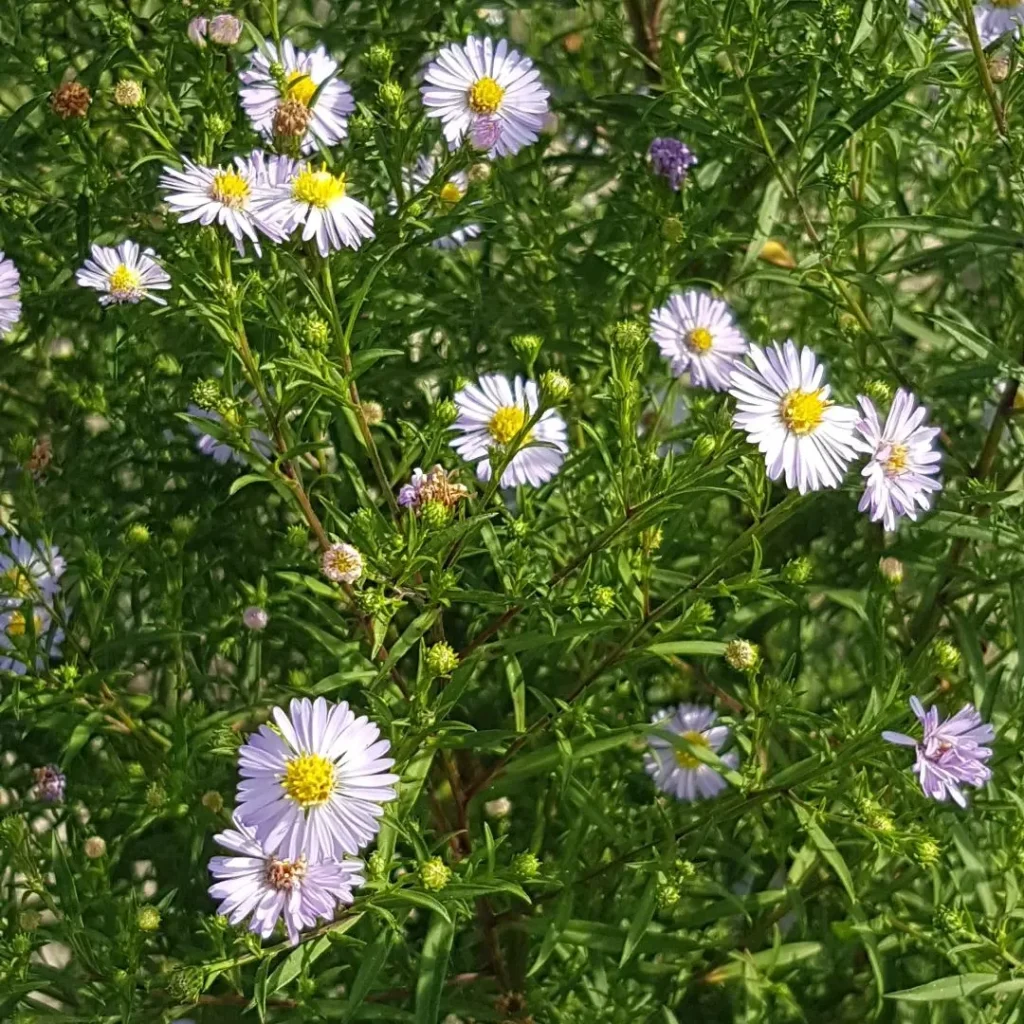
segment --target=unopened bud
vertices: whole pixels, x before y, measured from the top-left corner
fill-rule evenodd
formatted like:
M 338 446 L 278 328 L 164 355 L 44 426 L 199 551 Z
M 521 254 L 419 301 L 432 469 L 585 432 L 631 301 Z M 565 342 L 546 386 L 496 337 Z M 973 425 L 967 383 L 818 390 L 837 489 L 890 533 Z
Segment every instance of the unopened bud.
M 531 367 L 538 355 L 543 344 L 542 338 L 535 334 L 522 334 L 514 336 L 510 339 L 510 346 L 524 365 Z
M 735 639 L 726 644 L 724 656 L 728 664 L 737 671 L 748 672 L 752 670 L 757 666 L 760 656 L 757 645 L 742 639 Z
M 139 930 L 145 932 L 154 932 L 159 929 L 161 921 L 161 916 L 159 911 L 156 907 L 150 906 L 142 906 L 137 913 L 136 922 Z
M 83 845 L 83 850 L 87 858 L 94 860 L 102 858 L 106 854 L 107 848 L 104 838 L 98 836 L 91 836 L 86 839 Z
M 386 43 L 378 42 L 370 47 L 365 56 L 365 61 L 367 68 L 371 74 L 378 78 L 387 78 L 393 63 L 393 52 Z
M 430 891 L 440 891 L 447 886 L 452 876 L 452 872 L 439 857 L 433 857 L 420 865 L 419 872 L 420 878 L 424 888 Z
M 642 351 L 648 340 L 648 327 L 643 323 L 634 319 L 626 319 L 618 322 L 613 328 L 611 334 L 612 346 L 628 354 L 636 354 Z
M 560 404 L 566 401 L 572 394 L 573 386 L 569 378 L 557 370 L 549 370 L 541 375 L 541 391 L 545 398 L 552 404 Z
M 798 585 L 804 584 L 811 578 L 813 571 L 813 566 L 810 560 L 802 555 L 786 563 L 782 569 L 781 576 L 785 582 Z
M 458 656 L 452 647 L 447 642 L 439 642 L 430 647 L 426 659 L 427 669 L 435 676 L 446 676 L 455 671 L 459 664 Z
M 957 646 L 947 639 L 940 638 L 935 641 L 933 649 L 934 656 L 939 668 L 944 671 L 950 672 L 957 668 L 961 659 L 961 653 Z
M 904 576 L 904 567 L 901 561 L 893 557 L 884 557 L 880 559 L 878 567 L 880 575 L 884 581 L 894 588 L 899 586 L 903 582 Z
M 540 873 L 540 862 L 536 856 L 531 852 L 526 851 L 516 855 L 513 859 L 511 867 L 514 873 L 523 878 L 530 879 L 534 878 Z

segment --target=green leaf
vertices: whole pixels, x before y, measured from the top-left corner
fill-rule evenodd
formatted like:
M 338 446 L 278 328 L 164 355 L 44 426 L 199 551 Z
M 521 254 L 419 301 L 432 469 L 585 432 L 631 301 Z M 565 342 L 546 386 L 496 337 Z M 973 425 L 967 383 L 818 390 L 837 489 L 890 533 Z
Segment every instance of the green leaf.
M 505 675 L 512 699 L 516 733 L 523 733 L 526 729 L 526 689 L 524 677 L 518 661 L 513 654 L 506 654 L 504 658 Z
M 724 654 L 726 643 L 721 641 L 699 640 L 687 640 L 685 641 L 670 641 L 654 643 L 645 649 L 647 653 L 661 655 L 679 655 L 696 656 L 700 655 L 715 656 L 720 656 Z
M 302 943 L 293 950 L 269 978 L 267 985 L 268 994 L 273 995 L 282 989 L 298 976 L 303 970 L 316 961 L 330 947 L 330 939 L 326 936 L 322 936 L 311 943 Z
M 822 944 L 817 942 L 795 942 L 753 954 L 749 959 L 758 970 L 767 971 L 788 966 L 792 964 L 818 955 L 823 949 Z M 738 979 L 743 976 L 746 966 L 746 960 L 736 960 L 714 970 L 705 976 L 707 982 L 712 984 Z
M 620 969 L 630 960 L 652 920 L 657 903 L 658 877 L 652 871 L 639 900 L 624 943 L 619 965 Z
M 359 969 L 351 984 L 348 1001 L 345 1007 L 342 1019 L 346 1022 L 350 1021 L 373 987 L 379 974 L 386 962 L 394 940 L 394 935 L 390 929 L 384 927 L 362 953 Z
M 448 964 L 454 938 L 454 926 L 447 917 L 436 913 L 432 918 L 423 946 L 415 992 L 415 1024 L 437 1024 L 440 1019 L 440 1004 L 448 968 Z
M 851 875 L 844 859 L 831 840 L 814 820 L 810 812 L 801 804 L 794 802 L 793 806 L 801 823 L 809 838 L 822 856 L 835 872 L 852 902 L 857 903 L 858 899 Z
M 916 987 L 888 994 L 886 998 L 916 1003 L 929 1003 L 955 1000 L 971 996 L 990 988 L 1000 980 L 999 975 L 992 973 L 968 973 L 961 975 L 953 975 L 938 979 Z
M 874 9 L 873 0 L 865 0 L 861 11 L 861 15 L 858 26 L 848 52 L 852 53 L 857 50 L 870 35 L 874 26 Z
M 423 612 L 413 620 L 390 649 L 386 660 L 382 665 L 372 686 L 379 684 L 397 663 L 421 638 L 432 626 L 440 613 L 440 608 L 433 607 Z
M 48 97 L 45 92 L 31 98 L 16 109 L 4 122 L 0 130 L 0 155 L 4 152 L 13 139 L 18 129 L 38 106 Z
M 749 243 L 741 265 L 741 270 L 745 270 L 754 263 L 772 232 L 776 223 L 780 201 L 783 193 L 782 186 L 778 179 L 773 177 L 766 186 L 759 206 L 756 223 L 756 229 Z
M 268 479 L 263 474 L 246 474 L 233 481 L 229 489 L 229 496 L 233 496 L 241 490 L 251 484 L 258 483 L 269 483 Z

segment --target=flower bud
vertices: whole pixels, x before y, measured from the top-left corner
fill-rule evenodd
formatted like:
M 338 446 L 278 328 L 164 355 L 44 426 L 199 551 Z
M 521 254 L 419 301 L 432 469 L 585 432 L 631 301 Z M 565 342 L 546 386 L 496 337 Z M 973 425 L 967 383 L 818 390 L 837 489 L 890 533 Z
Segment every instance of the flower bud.
M 494 819 L 501 819 L 506 817 L 511 813 L 512 807 L 511 801 L 506 796 L 484 803 L 484 811 L 487 816 Z
M 221 14 L 214 17 L 209 23 L 207 33 L 209 40 L 218 45 L 226 47 L 233 46 L 239 42 L 243 26 L 241 20 L 232 14 Z
M 893 557 L 884 557 L 879 560 L 878 568 L 881 578 L 888 584 L 894 588 L 899 587 L 904 578 L 904 567 L 901 561 Z
M 219 113 L 213 112 L 204 115 L 203 122 L 205 129 L 214 142 L 218 142 L 226 136 L 231 128 L 232 121 L 227 117 Z
M 696 457 L 702 461 L 708 459 L 713 455 L 717 445 L 714 436 L 707 434 L 700 434 L 695 438 L 693 446 L 693 452 Z
M 222 795 L 217 790 L 209 790 L 203 794 L 201 800 L 202 806 L 212 813 L 217 814 L 223 809 L 224 803 Z
M 132 523 L 126 530 L 124 535 L 126 544 L 130 547 L 137 548 L 141 548 L 146 546 L 150 543 L 151 537 L 150 531 L 146 525 L 142 523 Z
M 656 899 L 658 908 L 664 910 L 669 909 L 677 904 L 681 897 L 680 889 L 675 885 L 671 883 L 666 883 L 658 886 L 656 892 Z
M 925 834 L 915 837 L 910 855 L 921 867 L 930 868 L 939 862 L 942 852 L 939 843 L 931 836 Z
M 686 230 L 685 226 L 681 220 L 675 217 L 669 217 L 662 222 L 661 231 L 663 239 L 671 244 L 677 244 L 683 240 L 686 236 Z
M 788 583 L 798 585 L 806 583 L 812 577 L 813 569 L 811 561 L 803 555 L 791 560 L 784 565 L 781 572 L 782 579 Z
M 191 537 L 194 532 L 196 526 L 196 522 L 193 518 L 186 515 L 180 515 L 173 518 L 170 525 L 172 535 L 179 543 L 183 543 Z
M 361 403 L 362 412 L 368 426 L 375 426 L 381 424 L 384 420 L 384 411 L 383 406 L 378 402 L 372 400 Z
M 439 857 L 433 857 L 420 865 L 419 874 L 423 887 L 430 891 L 440 891 L 447 886 L 452 876 L 452 872 Z
M 161 916 L 159 911 L 156 907 L 147 905 L 140 908 L 136 917 L 136 922 L 140 931 L 147 932 L 154 932 L 159 929 L 161 921 Z
M 626 319 L 618 322 L 613 328 L 611 334 L 612 346 L 628 355 L 634 355 L 642 351 L 648 340 L 648 330 L 647 325 L 636 319 Z
M 531 852 L 527 851 L 518 854 L 513 858 L 511 867 L 514 873 L 520 877 L 528 879 L 534 878 L 539 874 L 541 865 L 537 857 Z
M 105 841 L 101 836 L 90 836 L 85 841 L 83 845 L 83 850 L 87 858 L 93 860 L 99 859 L 106 855 L 107 847 Z
M 961 659 L 961 653 L 955 644 L 944 638 L 940 638 L 935 641 L 933 648 L 933 653 L 937 664 L 940 669 L 947 672 L 951 672 L 958 667 Z
M 192 402 L 201 409 L 208 411 L 214 410 L 221 404 L 222 396 L 220 385 L 216 379 L 209 378 L 197 381 L 193 385 L 191 391 Z
M 19 914 L 18 921 L 18 925 L 21 930 L 25 932 L 32 932 L 37 930 L 42 924 L 42 915 L 37 911 L 33 909 L 26 909 Z
M 143 105 L 145 98 L 142 87 L 138 81 L 127 79 L 118 82 L 115 86 L 113 92 L 113 98 L 116 105 L 123 108 L 137 108 Z
M 392 81 L 386 81 L 379 86 L 378 91 L 378 97 L 385 108 L 392 112 L 400 110 L 404 104 L 405 96 L 405 92 L 403 88 L 399 83 Z
M 306 528 L 299 524 L 292 524 L 287 528 L 285 539 L 289 547 L 298 550 L 305 548 L 309 542 L 309 536 Z
M 735 639 L 726 644 L 724 656 L 728 664 L 737 671 L 750 672 L 758 665 L 760 658 L 759 649 L 757 645 L 742 639 Z
M 601 612 L 607 612 L 615 605 L 615 592 L 613 588 L 609 586 L 597 586 L 592 591 L 590 597 L 591 602 L 596 609 Z
M 365 58 L 366 66 L 371 75 L 381 79 L 388 78 L 393 62 L 393 52 L 386 43 L 379 42 L 372 45 L 366 53 Z
M 426 665 L 431 674 L 435 676 L 447 676 L 456 670 L 459 664 L 458 656 L 452 647 L 447 642 L 439 642 L 430 647 L 426 657 Z
M 91 101 L 91 96 L 87 87 L 75 81 L 67 81 L 62 84 L 51 94 L 50 105 L 53 112 L 63 120 L 85 118 Z
M 874 379 L 867 382 L 864 389 L 868 397 L 878 404 L 886 404 L 891 401 L 893 393 L 891 385 L 884 381 L 879 379 Z
M 201 48 L 206 48 L 206 39 L 208 27 L 208 18 L 200 16 L 192 19 L 187 26 L 187 36 L 193 44 Z
M 327 321 L 315 313 L 309 313 L 299 318 L 296 324 L 296 332 L 303 343 L 316 350 L 321 351 L 326 350 L 330 342 L 331 336 L 331 328 Z
M 436 403 L 431 410 L 432 418 L 435 423 L 442 427 L 446 427 L 453 423 L 458 415 L 458 408 L 455 402 L 449 398 Z
M 194 1005 L 202 994 L 206 978 L 205 971 L 201 967 L 185 966 L 173 972 L 168 981 L 168 993 L 173 1001 L 189 1005 Z
M 565 402 L 572 395 L 573 385 L 569 378 L 557 370 L 549 370 L 542 374 L 540 382 L 542 394 L 550 404 L 555 405 Z
M 535 334 L 521 334 L 512 337 L 509 343 L 512 349 L 523 364 L 528 368 L 532 366 L 538 355 L 543 344 L 542 338 Z
M 266 610 L 262 607 L 253 605 L 246 608 L 243 613 L 242 617 L 244 625 L 250 630 L 254 632 L 258 632 L 263 630 L 267 627 L 269 620 L 269 616 Z
M 471 165 L 467 173 L 470 183 L 475 184 L 482 184 L 489 180 L 492 172 L 490 164 L 485 162 L 478 162 Z
M 1007 56 L 1003 54 L 992 56 L 988 61 L 988 68 L 990 77 L 992 82 L 998 84 L 1003 82 L 1008 78 L 1010 71 L 1010 62 Z

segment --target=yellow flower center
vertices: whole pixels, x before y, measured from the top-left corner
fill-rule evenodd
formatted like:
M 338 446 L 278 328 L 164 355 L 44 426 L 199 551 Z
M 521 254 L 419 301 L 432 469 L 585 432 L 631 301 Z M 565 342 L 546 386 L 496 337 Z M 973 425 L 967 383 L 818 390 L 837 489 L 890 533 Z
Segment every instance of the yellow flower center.
M 490 77 L 483 77 L 475 82 L 468 91 L 468 103 L 471 110 L 477 114 L 486 115 L 493 115 L 498 109 L 506 90 Z
M 687 751 L 676 748 L 675 753 L 677 762 L 681 768 L 692 770 L 698 768 L 703 762 Z M 682 738 L 693 746 L 710 749 L 710 743 L 702 733 L 694 731 L 687 731 L 682 734 Z
M 494 413 L 488 425 L 488 431 L 498 444 L 507 444 L 520 433 L 526 421 L 526 412 L 518 406 L 502 406 Z
M 282 784 L 286 794 L 303 808 L 318 806 L 326 802 L 330 797 L 334 787 L 335 771 L 333 763 L 320 754 L 304 754 L 288 762 Z
M 440 189 L 440 198 L 442 202 L 451 205 L 457 204 L 461 199 L 463 195 L 462 189 L 454 182 L 449 181 Z
M 32 582 L 30 576 L 18 566 L 12 566 L 4 573 L 5 587 L 5 592 L 21 598 L 28 598 L 32 592 Z
M 7 635 L 13 637 L 20 636 L 24 636 L 26 631 L 26 620 L 23 614 L 19 611 L 14 611 L 10 617 L 6 629 Z
M 909 450 L 906 445 L 896 444 L 890 447 L 889 455 L 885 464 L 886 472 L 890 475 L 897 475 L 903 472 L 907 469 L 908 463 Z
M 141 276 L 139 272 L 128 267 L 120 263 L 109 276 L 109 289 L 112 295 L 118 298 L 128 298 L 137 296 L 140 292 Z
M 291 891 L 296 882 L 300 882 L 307 875 L 307 859 L 304 855 L 295 861 L 283 860 L 273 857 L 269 861 L 266 873 L 267 882 L 273 889 Z
M 296 70 L 289 73 L 287 80 L 287 99 L 294 100 L 308 107 L 316 92 L 317 86 L 306 72 Z
M 788 393 L 783 399 L 780 411 L 783 422 L 792 433 L 799 435 L 805 435 L 814 431 L 822 421 L 824 411 L 830 403 L 821 398 L 821 391 L 809 392 L 795 390 Z
M 249 184 L 243 177 L 233 170 L 219 171 L 214 177 L 210 187 L 210 198 L 232 209 L 240 209 L 245 207 L 249 198 L 250 192 Z
M 700 327 L 696 327 L 690 331 L 686 339 L 687 347 L 693 351 L 701 353 L 706 352 L 711 348 L 713 339 L 711 333 L 706 328 Z
M 346 195 L 346 178 L 344 174 L 336 176 L 323 169 L 317 171 L 307 168 L 296 177 L 292 186 L 293 199 L 320 208 L 326 208 Z

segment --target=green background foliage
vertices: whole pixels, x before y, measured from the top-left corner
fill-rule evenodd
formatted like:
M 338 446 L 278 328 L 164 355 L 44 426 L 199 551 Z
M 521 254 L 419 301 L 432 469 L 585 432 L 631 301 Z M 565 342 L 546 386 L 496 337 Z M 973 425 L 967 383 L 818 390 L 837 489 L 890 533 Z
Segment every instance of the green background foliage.
M 239 3 L 248 27 L 238 47 L 197 49 L 184 32 L 197 7 L 172 0 L 6 0 L 0 4 L 0 246 L 22 270 L 23 324 L 0 344 L 0 445 L 5 525 L 57 544 L 67 559 L 65 661 L 1 683 L 0 1018 L 26 1021 L 445 1020 L 624 1024 L 696 1021 L 1019 1021 L 1024 1015 L 1019 891 L 1024 808 L 1015 786 L 1020 763 L 1024 621 L 1018 385 L 1023 307 L 1018 50 L 1004 42 L 994 84 L 985 54 L 945 47 L 942 27 L 965 11 L 936 5 L 925 27 L 894 0 L 635 0 L 490 7 L 505 23 L 491 26 L 473 2 Z M 719 289 L 754 342 L 792 337 L 820 353 L 841 400 L 873 387 L 911 386 L 943 428 L 945 490 L 934 513 L 888 537 L 856 511 L 857 474 L 841 490 L 799 498 L 766 481 L 762 461 L 730 427 L 730 400 L 673 384 L 653 345 L 632 350 L 614 328 L 688 285 Z M 294 948 L 257 942 L 213 915 L 206 864 L 232 807 L 237 746 L 279 703 L 315 694 L 348 702 L 380 723 L 403 775 L 354 907 Z M 314 253 L 297 241 L 239 259 L 224 233 L 175 222 L 155 186 L 176 152 L 223 163 L 258 144 L 237 102 L 237 72 L 257 39 L 275 32 L 335 55 L 359 105 L 350 140 L 324 155 L 376 214 L 376 240 L 332 257 L 327 280 Z M 424 56 L 471 33 L 510 37 L 538 64 L 556 115 L 538 145 L 481 169 L 458 211 L 405 193 L 401 171 L 437 142 L 415 89 Z M 432 528 L 394 508 L 392 496 L 414 466 L 459 465 L 448 446 L 446 399 L 480 372 L 565 372 L 571 457 L 552 484 L 502 497 L 459 470 L 474 494 L 450 524 Z M 969 700 L 996 726 L 995 781 L 963 811 L 925 801 L 910 771 L 910 752 L 885 746 L 881 729 L 909 729 L 912 694 L 952 711 Z M 742 765 L 719 800 L 686 806 L 658 797 L 641 764 L 649 716 L 678 700 L 714 704 L 732 730 Z M 174 280 L 169 305 L 103 309 L 73 278 L 90 245 L 131 239 L 154 247 Z M 241 446 L 253 426 L 273 437 L 273 459 L 221 466 L 197 453 L 183 414 L 196 381 L 219 378 L 222 396 L 262 395 L 223 436 Z M 644 154 L 655 135 L 682 137 L 701 161 L 679 195 L 650 174 Z M 368 572 L 352 595 L 319 577 L 317 542 L 329 535 L 358 545 Z M 93 93 L 86 119 L 59 121 L 47 99 L 69 71 Z M 48 811 L 30 797 L 32 766 L 54 762 L 68 774 L 66 804 Z M 377 42 L 390 46 L 404 105 L 388 107 L 367 54 Z M 721 659 L 725 642 L 739 635 L 761 646 L 762 666 L 744 676 Z M 479 244 L 449 253 L 428 244 L 466 218 L 484 225 Z M 450 678 L 429 672 L 425 651 L 444 640 L 461 655 Z M 115 82 L 141 81 L 147 102 L 137 113 L 112 103 Z M 427 890 L 417 868 L 438 855 L 455 873 L 445 888 Z M 544 339 L 535 367 L 523 367 L 510 340 L 528 330 Z M 44 434 L 54 449 L 45 474 L 23 468 Z M 266 632 L 246 631 L 240 613 L 252 603 L 270 611 Z M 333 327 L 326 349 L 309 343 L 311 314 Z M 878 575 L 882 555 L 904 562 L 902 586 Z M 358 401 L 381 402 L 384 422 L 368 426 Z M 159 908 L 158 928 L 139 929 L 140 906 Z M 941 662 L 935 641 L 954 642 L 963 657 Z M 770 237 L 792 258 L 758 258 Z M 90 836 L 106 840 L 105 857 L 85 857 Z M 148 528 L 148 542 L 128 542 L 133 523 Z

